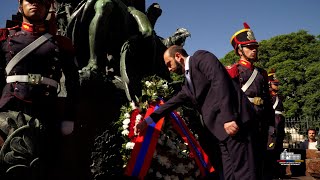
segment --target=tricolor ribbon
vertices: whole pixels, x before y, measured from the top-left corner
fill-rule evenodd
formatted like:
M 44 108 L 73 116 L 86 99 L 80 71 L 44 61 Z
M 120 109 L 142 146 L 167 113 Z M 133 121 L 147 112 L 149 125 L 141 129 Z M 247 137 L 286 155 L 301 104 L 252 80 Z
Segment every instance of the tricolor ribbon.
M 208 157 L 207 155 L 196 140 L 195 138 L 189 129 L 186 125 L 184 120 L 175 112 L 171 112 L 170 114 L 171 118 L 170 119 L 174 129 L 178 132 L 183 139 L 185 143 L 187 143 L 189 148 L 191 152 L 194 156 L 196 162 L 203 177 L 214 171 L 214 169 L 210 162 Z
M 135 145 L 131 153 L 131 156 L 126 168 L 125 175 L 130 176 L 138 177 L 139 179 L 143 179 L 146 175 L 150 166 L 156 146 L 161 130 L 164 120 L 164 118 L 162 118 L 156 123 L 149 124 L 146 130 L 141 132 L 138 136 L 136 140 Z M 158 105 L 154 105 L 150 104 L 145 115 L 145 117 L 147 117 L 155 110 L 160 106 Z
M 153 123 L 148 126 L 146 130 L 140 133 L 136 140 L 135 145 L 131 153 L 131 157 L 127 165 L 125 175 L 138 177 L 139 179 L 143 179 L 146 175 L 150 166 L 153 156 L 163 123 L 164 123 L 164 117 L 157 122 L 158 123 Z M 203 177 L 209 173 L 214 171 L 213 167 L 209 161 L 209 159 L 207 155 L 198 143 L 193 135 L 189 129 L 186 125 L 183 119 L 174 111 L 170 113 L 171 117 L 170 119 L 174 129 L 178 132 L 183 139 L 185 143 L 187 143 L 190 150 L 193 155 Z M 147 117 L 155 110 L 159 107 L 158 103 L 157 105 L 150 105 L 146 113 L 145 117 Z M 160 100 L 160 105 L 164 103 L 163 100 Z

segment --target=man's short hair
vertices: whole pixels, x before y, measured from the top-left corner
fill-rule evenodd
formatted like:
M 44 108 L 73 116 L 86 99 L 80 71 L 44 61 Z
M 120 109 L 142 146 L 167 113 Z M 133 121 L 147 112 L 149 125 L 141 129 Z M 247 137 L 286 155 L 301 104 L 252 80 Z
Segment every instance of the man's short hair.
M 316 134 L 317 132 L 318 131 L 314 128 L 308 128 L 307 133 L 311 130 L 315 132 Z
M 181 46 L 176 45 L 172 45 L 168 50 L 170 57 L 174 57 L 175 53 L 177 52 L 181 54 L 182 56 L 187 57 L 188 55 L 188 54 L 185 49 Z

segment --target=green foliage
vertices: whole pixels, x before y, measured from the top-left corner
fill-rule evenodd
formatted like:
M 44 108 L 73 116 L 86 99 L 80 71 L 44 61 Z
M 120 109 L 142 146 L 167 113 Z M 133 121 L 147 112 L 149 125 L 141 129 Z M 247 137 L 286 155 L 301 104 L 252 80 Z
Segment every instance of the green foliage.
M 320 34 L 316 37 L 307 33 L 307 31 L 301 30 L 300 31 L 288 34 L 276 36 L 268 40 L 264 40 L 260 42 L 259 53 L 259 62 L 254 65 L 264 68 L 268 71 L 272 68 L 276 69 L 276 74 L 281 83 L 279 87 L 280 89 L 280 94 L 285 97 L 284 101 L 285 113 L 285 117 L 308 116 L 319 116 L 320 112 L 320 40 Z M 221 62 L 225 65 L 230 65 L 239 60 L 239 56 L 234 53 L 234 51 L 230 51 L 224 58 L 221 58 Z

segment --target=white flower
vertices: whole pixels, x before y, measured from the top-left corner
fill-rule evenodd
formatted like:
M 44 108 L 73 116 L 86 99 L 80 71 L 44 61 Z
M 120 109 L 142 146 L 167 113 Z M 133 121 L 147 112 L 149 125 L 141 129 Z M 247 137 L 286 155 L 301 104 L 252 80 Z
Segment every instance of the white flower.
M 124 130 L 120 133 L 125 136 L 127 136 L 129 133 L 129 131 L 125 129 L 126 130 Z
M 134 101 L 132 101 L 131 100 L 130 105 L 133 110 L 137 108 L 136 107 Z
M 130 118 L 130 114 L 129 113 L 125 113 L 124 116 L 126 118 Z
M 164 178 L 164 180 L 171 180 L 171 177 L 169 175 L 165 175 Z
M 142 119 L 141 113 L 140 115 L 139 113 L 136 117 L 136 120 L 139 121 Z
M 189 172 L 187 171 L 182 163 L 179 163 L 178 166 L 175 167 L 175 171 L 176 173 L 185 174 Z
M 168 89 L 168 87 L 167 83 L 166 83 L 162 85 L 163 90 L 164 89 Z
M 186 150 L 187 149 L 187 145 L 189 144 L 185 143 L 179 143 L 179 148 L 182 150 Z
M 128 142 L 126 145 L 126 149 L 133 149 L 135 144 L 134 142 Z
M 187 150 L 183 150 L 182 152 L 181 150 L 181 154 L 185 156 L 186 156 L 188 155 L 188 151 Z
M 130 119 L 127 118 L 123 120 L 123 124 L 126 125 L 128 125 L 130 123 Z
M 146 81 L 145 84 L 148 89 L 151 85 L 152 84 L 148 81 Z
M 194 167 L 194 165 L 193 164 L 189 162 L 187 166 L 189 169 L 193 169 Z
M 153 158 L 156 158 L 157 154 L 157 150 L 155 150 L 153 156 Z
M 174 143 L 173 143 L 171 139 L 168 139 L 167 142 L 167 146 L 171 148 L 172 149 L 176 149 L 176 147 Z
M 122 129 L 127 129 L 129 126 L 126 124 L 125 123 L 122 127 L 124 128 Z
M 157 179 L 158 178 L 162 178 L 162 177 L 161 173 L 157 171 L 156 174 Z
M 159 164 L 164 165 L 168 164 L 169 162 L 168 158 L 164 156 L 160 156 L 159 154 L 158 159 Z

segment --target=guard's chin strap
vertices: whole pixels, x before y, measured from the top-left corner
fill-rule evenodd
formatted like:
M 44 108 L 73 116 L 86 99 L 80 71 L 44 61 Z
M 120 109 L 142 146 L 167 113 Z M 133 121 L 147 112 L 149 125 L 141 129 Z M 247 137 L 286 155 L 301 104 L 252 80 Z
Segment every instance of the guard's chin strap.
M 253 59 L 248 58 L 244 52 L 242 47 L 240 43 L 238 46 L 238 47 L 241 51 L 243 56 L 245 57 L 245 59 L 252 63 L 256 61 L 258 61 L 258 57 L 257 56 L 255 60 Z

